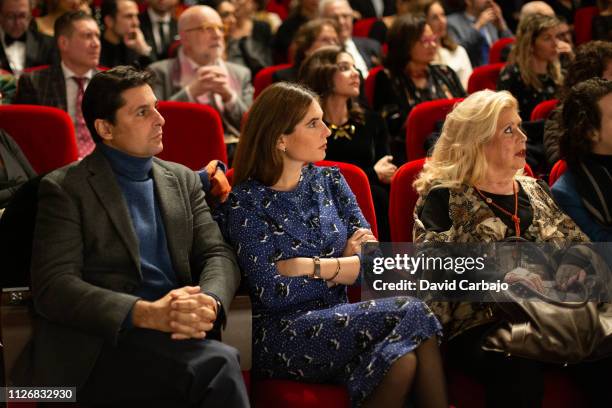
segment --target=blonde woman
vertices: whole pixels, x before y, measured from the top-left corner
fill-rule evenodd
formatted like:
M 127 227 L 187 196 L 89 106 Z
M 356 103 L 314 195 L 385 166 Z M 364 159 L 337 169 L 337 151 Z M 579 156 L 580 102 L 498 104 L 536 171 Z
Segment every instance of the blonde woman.
M 497 86 L 497 90 L 507 90 L 518 99 L 519 107 L 519 112 L 523 120 L 529 120 L 533 108 L 541 102 L 554 98 L 558 88 L 563 83 L 563 78 L 559 61 L 560 44 L 557 35 L 561 24 L 558 18 L 539 14 L 533 14 L 522 19 L 517 30 L 516 42 L 511 52 L 508 65 L 501 71 Z
M 517 235 L 529 241 L 559 244 L 569 242 L 587 242 L 588 238 L 570 218 L 560 210 L 543 182 L 521 175 L 525 165 L 526 137 L 522 131 L 517 101 L 510 93 L 486 90 L 473 94 L 457 105 L 447 118 L 432 156 L 415 182 L 415 187 L 420 195 L 415 210 L 414 241 L 419 243 L 430 242 L 456 242 L 469 243 L 501 241 Z M 543 392 L 543 363 L 536 361 L 481 350 L 482 340 L 490 328 L 501 320 L 495 313 L 491 315 L 480 303 L 446 302 L 430 305 L 443 324 L 450 365 L 459 366 L 479 379 L 485 385 L 487 406 L 504 407 L 541 407 Z M 593 406 L 610 406 L 610 395 L 602 395 L 607 388 L 601 385 L 610 369 L 609 359 L 590 365 L 581 363 L 575 367 L 593 388 L 584 393 L 594 399 Z M 580 277 L 582 272 L 578 266 L 558 269 L 556 279 L 559 287 L 564 288 Z M 533 272 L 521 276 L 511 272 L 504 278 L 510 282 L 520 280 L 537 289 L 543 287 L 541 277 Z

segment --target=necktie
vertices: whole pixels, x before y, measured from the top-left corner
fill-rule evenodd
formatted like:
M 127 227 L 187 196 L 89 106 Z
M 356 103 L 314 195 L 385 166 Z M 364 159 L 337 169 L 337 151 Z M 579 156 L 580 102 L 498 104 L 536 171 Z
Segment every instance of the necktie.
M 79 155 L 79 159 L 82 159 L 94 150 L 95 144 L 92 139 L 89 131 L 87 128 L 83 115 L 81 106 L 84 94 L 84 86 L 87 79 L 83 77 L 71 77 L 76 83 L 78 87 L 77 95 L 75 103 L 75 120 L 76 138 Z
M 168 36 L 166 32 L 166 27 L 168 23 L 168 22 L 163 21 L 159 21 L 158 24 L 158 30 L 160 42 L 160 44 L 158 44 L 158 53 L 161 54 L 166 50 L 169 45 L 169 40 Z

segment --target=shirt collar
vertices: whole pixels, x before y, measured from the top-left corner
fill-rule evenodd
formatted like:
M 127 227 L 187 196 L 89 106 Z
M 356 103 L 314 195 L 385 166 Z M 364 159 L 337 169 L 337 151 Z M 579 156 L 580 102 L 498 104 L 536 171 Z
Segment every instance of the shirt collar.
M 171 16 L 168 12 L 165 16 L 161 17 L 157 14 L 150 8 L 148 8 L 147 11 L 148 14 L 153 26 L 160 22 L 169 23 L 171 22 Z
M 65 80 L 68 80 L 73 77 L 79 77 L 78 75 L 77 75 L 66 66 L 62 60 L 61 65 L 60 63 Z M 88 72 L 81 76 L 80 77 L 83 77 L 87 79 L 87 81 L 90 81 L 93 76 L 95 70 L 91 69 Z
M 179 62 L 182 64 L 187 63 L 191 69 L 196 70 L 201 66 L 194 61 L 190 58 L 191 57 L 186 56 L 182 48 L 179 48 L 178 54 Z M 223 67 L 225 67 L 225 63 L 220 59 L 213 64 L 207 64 L 210 65 L 217 65 Z

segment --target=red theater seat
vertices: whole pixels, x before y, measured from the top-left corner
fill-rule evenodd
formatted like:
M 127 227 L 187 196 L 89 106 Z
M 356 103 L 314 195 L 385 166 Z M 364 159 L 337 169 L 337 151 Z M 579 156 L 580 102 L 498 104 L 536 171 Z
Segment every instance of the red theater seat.
M 490 64 L 477 67 L 474 69 L 468 81 L 468 88 L 467 90 L 469 94 L 486 89 L 496 90 L 497 82 L 500 72 L 505 65 L 505 63 L 500 63 Z
M 544 101 L 535 106 L 532 112 L 530 117 L 531 121 L 534 121 L 542 119 L 547 119 L 553 109 L 557 106 L 558 101 L 559 100 L 555 99 Z
M 516 37 L 505 37 L 507 38 L 502 38 L 493 43 L 490 49 L 489 56 L 489 64 L 502 63 L 502 52 L 508 45 L 512 44 L 516 41 Z
M 413 242 L 412 234 L 414 221 L 413 214 L 418 197 L 417 193 L 412 186 L 413 182 L 421 171 L 425 162 L 426 158 L 422 158 L 407 163 L 401 166 L 395 174 L 392 180 L 391 185 L 389 211 L 390 230 L 392 242 Z
M 0 127 L 7 131 L 20 147 L 36 172 L 40 174 L 49 172 L 77 160 L 78 154 L 73 124 L 71 118 L 65 111 L 52 107 L 33 105 L 1 105 L 0 110 Z
M 372 26 L 379 19 L 376 17 L 367 18 L 354 21 L 352 36 L 356 37 L 368 37 Z
M 364 88 L 366 97 L 368 102 L 370 106 L 374 106 L 374 96 L 376 85 L 376 77 L 380 71 L 384 70 L 384 66 L 376 66 L 369 70 L 368 76 L 365 80 L 365 84 Z
M 551 170 L 549 177 L 549 186 L 553 187 L 553 185 L 558 179 L 567 169 L 567 165 L 565 161 L 564 160 L 560 160 L 556 162 Z
M 589 42 L 592 38 L 592 22 L 593 18 L 599 14 L 599 9 L 595 6 L 590 6 L 588 7 L 583 7 L 576 10 L 574 17 L 574 27 L 575 39 L 576 45 L 580 45 Z
M 221 160 L 227 163 L 227 155 L 224 140 L 222 123 L 218 112 L 212 107 L 200 104 L 169 101 L 159 101 L 158 110 L 165 119 L 163 143 L 164 149 L 158 156 L 162 159 L 180 163 L 194 170 L 202 169 L 209 161 L 216 159 Z
M 272 84 L 274 72 L 291 67 L 291 64 L 280 64 L 278 65 L 270 66 L 262 69 L 256 74 L 253 82 L 254 88 L 254 99 L 268 86 Z
M 448 113 L 452 110 L 455 105 L 463 100 L 463 98 L 456 98 L 452 99 L 445 99 L 423 102 L 417 105 L 411 110 L 406 122 L 406 156 L 408 161 L 414 160 L 427 156 L 423 146 L 426 138 L 435 130 L 435 126 L 438 121 L 443 121 Z

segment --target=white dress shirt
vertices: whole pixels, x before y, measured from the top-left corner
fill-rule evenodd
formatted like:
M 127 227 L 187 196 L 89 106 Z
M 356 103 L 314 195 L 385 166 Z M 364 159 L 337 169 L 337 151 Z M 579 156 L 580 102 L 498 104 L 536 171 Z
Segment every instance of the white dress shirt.
M 77 124 L 76 119 L 76 101 L 78 90 L 78 86 L 76 81 L 71 78 L 79 76 L 72 72 L 62 61 L 61 66 L 64 76 L 66 88 L 66 93 L 67 111 L 71 118 L 75 126 L 75 128 Z M 81 76 L 86 79 L 84 86 L 84 89 L 86 89 L 94 73 L 93 69 Z
M 364 79 L 367 78 L 369 72 L 368 67 L 366 62 L 361 55 L 353 40 L 348 38 L 344 45 L 346 52 L 352 56 L 354 60 L 356 69 L 361 72 L 361 74 Z

